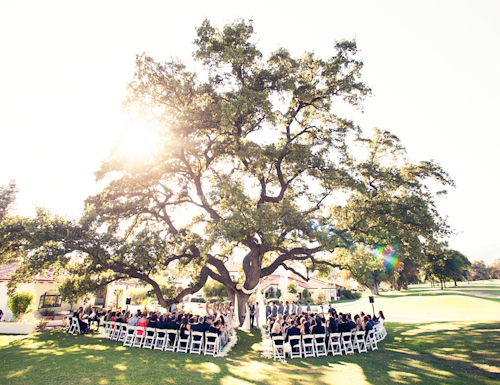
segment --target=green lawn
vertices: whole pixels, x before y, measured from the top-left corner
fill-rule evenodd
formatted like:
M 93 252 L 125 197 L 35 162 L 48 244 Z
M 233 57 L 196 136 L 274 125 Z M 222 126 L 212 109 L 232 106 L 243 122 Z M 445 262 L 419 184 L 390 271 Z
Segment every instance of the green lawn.
M 499 322 L 500 302 L 435 290 L 424 287 L 417 287 L 401 293 L 384 293 L 375 299 L 376 310 L 382 309 L 389 315 L 387 321 L 388 337 L 379 344 L 379 350 L 362 354 L 321 358 L 296 359 L 283 363 L 262 358 L 259 353 L 261 345 L 260 333 L 238 332 L 239 342 L 227 358 L 221 358 L 122 347 L 119 343 L 94 336 L 74 336 L 59 332 L 40 333 L 25 337 L 15 336 L 0 336 L 0 384 L 167 384 L 312 384 L 385 384 L 389 383 L 410 384 L 500 384 L 500 326 Z M 338 309 L 371 312 L 371 305 L 363 298 L 353 304 Z M 446 318 L 449 322 L 424 322 L 419 317 Z M 468 322 L 463 320 L 465 313 L 472 317 Z M 396 320 L 407 316 L 407 321 Z

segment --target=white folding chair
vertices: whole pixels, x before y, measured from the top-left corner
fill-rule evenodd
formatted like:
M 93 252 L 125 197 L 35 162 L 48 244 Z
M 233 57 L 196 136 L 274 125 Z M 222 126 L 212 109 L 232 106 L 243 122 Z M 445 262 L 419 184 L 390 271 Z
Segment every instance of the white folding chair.
M 330 333 L 328 340 L 328 348 L 327 352 L 330 353 L 335 356 L 336 355 L 342 355 L 341 337 L 341 333 Z
M 217 356 L 219 352 L 219 335 L 216 333 L 211 333 L 207 332 L 206 334 L 205 332 L 205 340 L 204 355 L 208 355 Z
M 279 360 L 285 360 L 284 341 L 284 337 L 282 336 L 273 336 L 272 339 L 273 352 L 273 356 L 274 360 L 278 359 Z
M 135 336 L 137 327 L 135 326 L 127 325 L 126 330 L 126 332 L 123 343 L 123 346 L 127 346 L 132 347 L 135 339 Z
M 374 334 L 374 336 L 378 343 L 379 342 L 382 340 L 380 329 L 379 325 L 375 325 L 373 328 Z
M 314 347 L 316 355 L 317 356 L 327 356 L 326 335 L 324 334 L 314 334 Z
M 199 331 L 193 331 L 192 330 L 191 335 L 190 353 L 199 354 L 203 353 L 203 341 L 204 333 Z
M 127 327 L 128 325 L 124 323 L 122 323 L 118 326 L 119 328 L 119 335 L 118 340 L 119 342 L 123 342 L 127 333 Z
M 378 350 L 378 347 L 377 342 L 374 335 L 374 331 L 373 330 L 369 330 L 365 340 L 366 342 L 366 346 L 371 348 L 372 352 L 374 350 Z
M 136 329 L 133 341 L 132 347 L 136 347 L 141 348 L 143 344 L 145 337 L 145 331 L 146 327 L 141 327 L 137 326 Z
M 145 331 L 145 336 L 142 348 L 152 349 L 153 348 L 156 336 L 156 328 L 151 327 L 147 327 Z
M 166 342 L 164 350 L 174 352 L 176 348 L 177 344 L 178 334 L 178 330 L 174 329 L 167 329 L 166 331 L 167 335 Z
M 78 320 L 78 318 L 74 317 L 72 317 L 71 320 L 71 324 L 69 329 L 68 330 L 68 334 L 80 334 L 80 328 Z
M 164 350 L 165 345 L 167 337 L 167 335 L 166 330 L 162 329 L 157 329 L 155 342 L 154 346 L 154 350 Z
M 122 324 L 119 322 L 112 322 L 113 326 L 111 338 L 113 340 L 118 341 L 121 332 L 121 328 Z
M 188 353 L 189 349 L 190 339 L 190 332 L 189 332 L 186 330 L 184 339 L 183 339 L 180 331 L 179 334 L 177 346 L 177 352 Z
M 302 353 L 303 355 L 302 348 L 302 340 L 301 335 L 292 335 L 287 337 L 291 346 L 290 358 L 302 358 Z M 294 341 L 298 341 L 296 343 L 292 342 Z
M 382 339 L 385 339 L 387 335 L 387 331 L 385 327 L 385 324 L 381 324 L 381 335 Z
M 108 338 L 108 330 L 110 326 L 108 321 L 103 321 L 102 324 L 102 328 L 103 326 L 101 333 L 104 337 L 104 338 Z
M 106 338 L 109 339 L 113 339 L 115 328 L 115 322 L 108 321 L 107 335 Z
M 302 336 L 302 340 L 303 352 L 304 357 L 314 357 L 315 355 L 314 339 L 314 335 L 312 334 L 305 334 Z
M 353 348 L 358 350 L 359 353 L 367 352 L 366 344 L 365 339 L 365 332 L 363 331 L 356 331 L 353 335 Z
M 342 350 L 343 350 L 345 354 L 354 354 L 354 352 L 352 342 L 352 336 L 351 332 L 343 332 L 341 337 L 342 341 Z

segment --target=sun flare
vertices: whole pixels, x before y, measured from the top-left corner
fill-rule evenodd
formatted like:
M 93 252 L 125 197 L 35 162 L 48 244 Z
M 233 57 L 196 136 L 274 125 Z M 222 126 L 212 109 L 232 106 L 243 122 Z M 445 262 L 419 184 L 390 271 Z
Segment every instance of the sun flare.
M 129 124 L 123 132 L 118 142 L 118 148 L 121 155 L 131 158 L 143 158 L 153 156 L 158 148 L 159 136 L 158 128 L 152 124 L 147 122 L 140 122 Z

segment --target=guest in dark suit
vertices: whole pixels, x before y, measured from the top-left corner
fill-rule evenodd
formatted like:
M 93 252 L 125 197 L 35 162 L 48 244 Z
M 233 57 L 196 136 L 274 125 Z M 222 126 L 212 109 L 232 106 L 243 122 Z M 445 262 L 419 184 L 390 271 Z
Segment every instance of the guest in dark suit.
M 275 301 L 274 303 L 273 301 L 272 315 L 276 317 L 278 313 L 278 308 Z
M 296 321 L 293 322 L 292 326 L 288 329 L 287 334 L 287 343 L 288 341 L 288 337 L 291 336 L 297 335 L 301 335 L 301 332 L 299 328 L 296 319 Z M 300 343 L 300 340 L 292 340 L 291 343 L 292 349 L 296 344 Z
M 250 302 L 249 301 L 249 305 L 250 323 L 250 328 L 253 329 L 255 314 L 255 306 Z
M 342 322 L 338 327 L 338 332 L 342 333 L 349 332 L 351 331 L 351 327 L 348 325 L 346 316 L 344 314 L 342 317 Z

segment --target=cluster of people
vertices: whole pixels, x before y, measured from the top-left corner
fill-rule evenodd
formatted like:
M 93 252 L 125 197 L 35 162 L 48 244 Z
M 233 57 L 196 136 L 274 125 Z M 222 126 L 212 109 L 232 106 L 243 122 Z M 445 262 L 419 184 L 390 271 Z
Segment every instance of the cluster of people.
M 304 310 L 309 313 L 311 310 L 310 302 L 306 300 L 305 310 L 301 303 L 297 301 L 292 301 L 292 305 L 287 300 L 284 305 L 283 301 L 279 301 L 279 306 L 276 302 L 268 303 L 266 307 L 266 319 L 269 319 L 270 315 L 276 316 L 281 315 L 285 317 L 286 316 L 302 314 Z
M 97 323 L 97 327 L 99 327 L 100 323 L 100 319 L 96 309 L 95 307 L 92 307 L 90 315 L 85 314 L 83 307 L 80 307 L 73 313 L 72 317 L 77 318 L 79 325 L 81 334 L 82 333 L 86 333 L 89 328 L 89 323 L 91 322 L 95 322 Z
M 189 335 L 190 331 L 195 331 L 215 333 L 221 336 L 226 335 L 230 335 L 234 329 L 233 318 L 230 305 L 211 305 L 207 302 L 205 316 L 197 315 L 187 312 L 180 312 L 177 304 L 172 305 L 170 313 L 164 313 L 153 311 L 138 310 L 134 312 L 129 311 L 109 310 L 103 321 L 125 323 L 132 326 L 146 327 L 166 330 L 167 329 L 179 330 L 180 338 L 185 339 Z M 139 330 L 137 334 L 142 335 L 142 331 Z
M 350 333 L 354 330 L 359 331 L 365 331 L 367 335 L 373 329 L 376 324 L 384 323 L 385 317 L 382 311 L 379 311 L 379 316 L 371 316 L 362 312 L 353 316 L 349 313 L 338 312 L 330 305 L 327 313 L 320 313 L 314 314 L 310 312 L 305 312 L 286 315 L 278 312 L 275 316 L 271 311 L 268 321 L 268 328 L 271 337 L 276 336 L 280 336 L 287 337 L 293 335 L 322 334 L 329 335 L 329 333 Z

